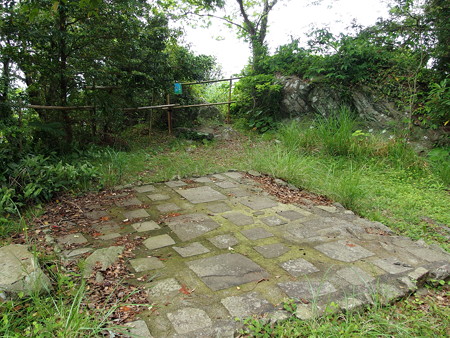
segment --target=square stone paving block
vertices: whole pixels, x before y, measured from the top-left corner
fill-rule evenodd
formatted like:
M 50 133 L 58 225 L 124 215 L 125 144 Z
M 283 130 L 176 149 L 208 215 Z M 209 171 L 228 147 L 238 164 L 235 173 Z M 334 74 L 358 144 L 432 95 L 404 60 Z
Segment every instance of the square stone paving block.
M 370 275 L 363 270 L 358 267 L 354 266 L 349 267 L 338 270 L 336 274 L 340 277 L 344 279 L 349 283 L 353 285 L 366 285 L 375 280 L 373 276 Z
M 172 324 L 175 330 L 178 334 L 183 335 L 193 331 L 203 329 L 212 326 L 212 321 L 208 316 L 205 311 L 197 308 L 184 308 L 168 314 L 166 315 Z
M 136 187 L 133 189 L 139 193 L 143 193 L 156 191 L 156 188 L 152 185 L 145 185 L 137 187 Z
M 203 254 L 209 252 L 209 250 L 200 243 L 199 242 L 195 242 L 193 243 L 188 245 L 184 247 L 179 247 L 173 246 L 173 249 L 179 254 L 183 257 L 188 257 Z
M 109 215 L 107 211 L 99 210 L 95 210 L 97 211 L 85 212 L 84 211 L 84 215 L 88 218 L 94 220 L 100 219 L 100 218 L 104 217 L 108 217 Z
M 165 234 L 163 235 L 155 236 L 149 238 L 143 242 L 146 247 L 151 250 L 160 248 L 176 244 L 174 240 L 169 236 L 169 235 Z
M 168 186 L 172 188 L 180 187 L 188 185 L 185 182 L 181 181 L 167 181 L 169 182 L 164 183 Z
M 253 229 L 244 230 L 240 232 L 246 237 L 251 240 L 256 240 L 271 237 L 273 237 L 273 234 L 272 234 L 264 229 L 265 228 L 251 228 Z
M 139 205 L 143 203 L 138 199 L 134 197 L 133 198 L 117 201 L 116 200 L 115 204 L 120 207 L 121 206 L 130 206 Z
M 371 262 L 374 264 L 385 271 L 391 274 L 395 274 L 402 273 L 407 271 L 412 270 L 412 266 L 409 265 L 401 261 L 394 257 L 389 257 L 391 258 L 383 259 L 378 259 Z
M 182 241 L 189 241 L 217 228 L 221 226 L 205 214 L 188 214 L 171 218 L 165 222 L 168 224 L 168 225 L 177 235 Z
M 261 221 L 267 225 L 270 226 L 278 226 L 286 224 L 287 222 L 283 220 L 278 217 L 274 216 L 268 216 L 270 217 L 263 218 Z
M 290 274 L 295 277 L 297 277 L 308 274 L 314 273 L 320 271 L 319 269 L 318 269 L 312 264 L 305 260 L 301 258 L 297 259 L 295 259 L 287 261 L 279 265 Z
M 243 197 L 250 196 L 251 194 L 248 190 L 240 188 L 232 188 L 227 191 L 227 193 L 228 195 L 236 197 Z
M 211 176 L 213 177 L 220 180 L 224 180 L 227 178 L 221 174 L 215 174 Z
M 140 272 L 145 271 L 159 269 L 164 267 L 164 264 L 158 258 L 154 257 L 147 257 L 143 258 L 139 258 L 130 260 L 130 263 L 136 272 Z
M 147 338 L 152 338 L 152 337 L 144 320 L 136 320 L 138 321 L 129 322 L 123 325 L 129 329 L 127 329 L 129 333 L 132 337 Z
M 211 179 L 208 177 L 198 177 L 200 178 L 196 178 L 192 180 L 198 183 L 211 183 Z
M 112 233 L 117 232 L 119 231 L 121 227 L 115 222 L 111 221 L 108 222 L 102 223 L 100 223 L 95 225 L 94 228 L 96 231 L 101 233 L 104 234 Z
M 142 209 L 135 209 L 137 210 L 133 210 L 125 212 L 124 213 L 125 218 L 129 219 L 140 218 L 145 218 L 150 216 L 146 210 Z
M 322 244 L 314 248 L 320 251 L 329 257 L 340 261 L 347 262 L 353 262 L 363 258 L 365 258 L 375 255 L 372 252 L 360 246 L 349 241 L 344 240 L 340 240 L 340 241 Z
M 237 172 L 227 172 L 223 174 L 225 175 L 233 179 L 234 179 L 238 180 L 242 178 L 244 176 L 241 173 Z
M 208 210 L 214 213 L 220 213 L 224 212 L 229 211 L 231 210 L 230 206 L 225 203 L 222 202 L 218 202 L 220 203 L 209 204 L 206 206 Z
M 222 299 L 221 302 L 233 317 L 237 317 L 242 319 L 254 315 L 259 315 L 273 311 L 275 309 L 274 306 L 265 299 L 257 292 L 253 292 L 240 296 L 233 296 Z
M 297 299 L 316 300 L 318 297 L 336 292 L 337 291 L 331 283 L 323 281 L 301 281 L 297 282 L 291 282 L 279 283 L 277 284 L 280 289 L 287 294 L 289 298 Z
M 225 249 L 233 246 L 239 243 L 239 242 L 233 235 L 229 234 L 225 234 L 223 235 L 219 235 L 209 239 L 210 242 L 218 248 L 221 249 Z
M 169 295 L 180 290 L 182 286 L 179 284 L 175 278 L 169 278 L 167 279 L 161 280 L 156 282 L 147 284 L 146 287 L 148 289 L 148 293 L 150 297 L 155 297 L 155 298 Z
M 255 250 L 260 253 L 263 257 L 268 258 L 275 258 L 280 256 L 289 251 L 289 248 L 280 243 L 275 243 L 273 244 L 269 244 L 267 245 L 254 247 Z
M 190 202 L 194 204 L 210 202 L 227 199 L 228 198 L 224 195 L 208 186 L 201 187 L 193 188 L 182 190 L 177 190 L 178 193 Z
M 74 257 L 93 251 L 93 249 L 91 248 L 77 248 L 79 249 L 67 250 L 62 252 L 62 254 L 65 256 L 63 257 L 70 258 Z
M 227 181 L 223 181 L 221 182 L 216 182 L 215 184 L 219 187 L 225 189 L 235 188 L 239 185 L 233 182 Z
M 106 241 L 109 240 L 115 239 L 121 237 L 121 234 L 117 233 L 111 233 L 101 236 L 97 237 L 97 239 L 104 240 Z
M 155 230 L 160 229 L 160 226 L 154 221 L 144 221 L 146 222 L 141 222 L 132 224 L 132 227 L 138 232 L 143 232 Z
M 278 215 L 288 219 L 292 221 L 295 220 L 297 220 L 305 216 L 296 211 L 292 210 L 285 210 L 287 211 L 283 211 L 277 212 Z
M 221 216 L 227 219 L 236 225 L 240 226 L 249 225 L 254 223 L 253 217 L 245 215 L 241 213 L 236 212 L 230 213 L 228 213 Z
M 170 196 L 169 196 L 165 194 L 161 194 L 157 193 L 159 194 L 153 194 L 147 195 L 149 199 L 151 199 L 153 201 L 161 201 L 170 199 Z
M 279 204 L 278 203 L 269 198 L 265 197 L 255 196 L 251 196 L 249 197 L 240 199 L 240 203 L 254 210 L 260 210 L 277 206 Z
M 174 203 L 166 203 L 168 204 L 164 204 L 156 206 L 156 207 L 161 213 L 165 213 L 170 212 L 177 211 L 181 209 L 179 206 Z
M 211 290 L 215 291 L 241 285 L 247 283 L 261 280 L 270 276 L 263 268 L 248 258 L 240 254 L 234 254 L 228 253 L 207 258 L 196 260 L 186 263 Z
M 57 242 L 60 244 L 64 245 L 79 244 L 87 243 L 88 242 L 86 238 L 84 237 L 82 233 L 73 233 L 75 234 L 70 234 L 57 238 Z

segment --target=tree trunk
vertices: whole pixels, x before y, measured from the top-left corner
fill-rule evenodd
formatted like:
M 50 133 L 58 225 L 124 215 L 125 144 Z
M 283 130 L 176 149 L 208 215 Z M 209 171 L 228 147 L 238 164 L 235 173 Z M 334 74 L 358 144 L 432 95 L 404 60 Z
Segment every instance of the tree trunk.
M 10 60 L 8 56 L 4 56 L 2 60 L 3 67 L 2 70 L 1 80 L 0 87 L 1 85 L 0 92 L 0 119 L 8 119 L 11 115 L 11 109 L 8 102 L 8 96 L 10 84 Z

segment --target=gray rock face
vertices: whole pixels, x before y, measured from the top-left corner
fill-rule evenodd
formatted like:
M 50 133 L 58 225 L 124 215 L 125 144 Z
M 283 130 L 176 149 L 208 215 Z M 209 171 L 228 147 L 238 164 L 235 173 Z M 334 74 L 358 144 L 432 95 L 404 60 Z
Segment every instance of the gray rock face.
M 373 127 L 383 129 L 381 128 L 392 127 L 392 123 L 396 121 L 400 121 L 405 117 L 403 113 L 397 110 L 393 104 L 382 98 L 374 96 L 368 88 L 361 87 L 353 89 L 351 95 L 344 98 L 344 93 L 336 89 L 332 89 L 325 83 L 307 81 L 294 76 L 284 77 L 279 75 L 278 80 L 283 86 L 284 97 L 282 103 L 282 108 L 286 115 L 292 118 L 308 115 L 320 115 L 324 116 L 332 112 L 337 110 L 344 104 L 356 111 L 360 118 Z
M 28 294 L 32 292 L 36 292 L 47 291 L 51 289 L 51 284 L 49 279 L 39 267 L 37 260 L 33 254 L 29 252 L 27 246 L 14 244 L 0 248 L 0 293 L 7 296 L 16 294 L 22 292 Z

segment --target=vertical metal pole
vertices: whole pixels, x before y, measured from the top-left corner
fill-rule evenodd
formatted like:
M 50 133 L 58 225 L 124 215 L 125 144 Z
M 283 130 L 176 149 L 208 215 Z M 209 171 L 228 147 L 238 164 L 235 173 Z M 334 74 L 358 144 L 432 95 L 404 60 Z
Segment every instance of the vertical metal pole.
M 168 127 L 169 135 L 172 135 L 172 111 L 171 107 L 168 107 L 167 117 L 168 119 Z M 170 94 L 167 94 L 167 105 L 170 105 Z
M 229 87 L 228 104 L 227 117 L 226 122 L 229 124 L 231 122 L 230 115 L 231 97 L 232 93 L 232 80 L 230 77 Z

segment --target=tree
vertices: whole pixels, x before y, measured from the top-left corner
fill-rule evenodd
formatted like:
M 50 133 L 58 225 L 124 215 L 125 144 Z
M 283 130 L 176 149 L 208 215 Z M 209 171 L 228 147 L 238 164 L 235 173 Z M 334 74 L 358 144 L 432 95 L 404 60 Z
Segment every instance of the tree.
M 252 54 L 252 62 L 253 70 L 257 73 L 261 72 L 260 63 L 267 54 L 266 36 L 267 36 L 269 14 L 280 0 L 264 0 L 260 1 L 256 0 L 230 0 L 222 2 L 221 1 L 209 2 L 206 7 L 203 1 L 198 2 L 186 0 L 188 6 L 185 10 L 185 14 L 189 14 L 204 17 L 214 18 L 223 21 L 229 26 L 237 29 L 238 36 L 249 43 Z M 232 3 L 237 6 L 236 10 L 230 15 L 224 15 L 222 16 L 214 14 L 213 11 L 218 8 L 232 8 Z

